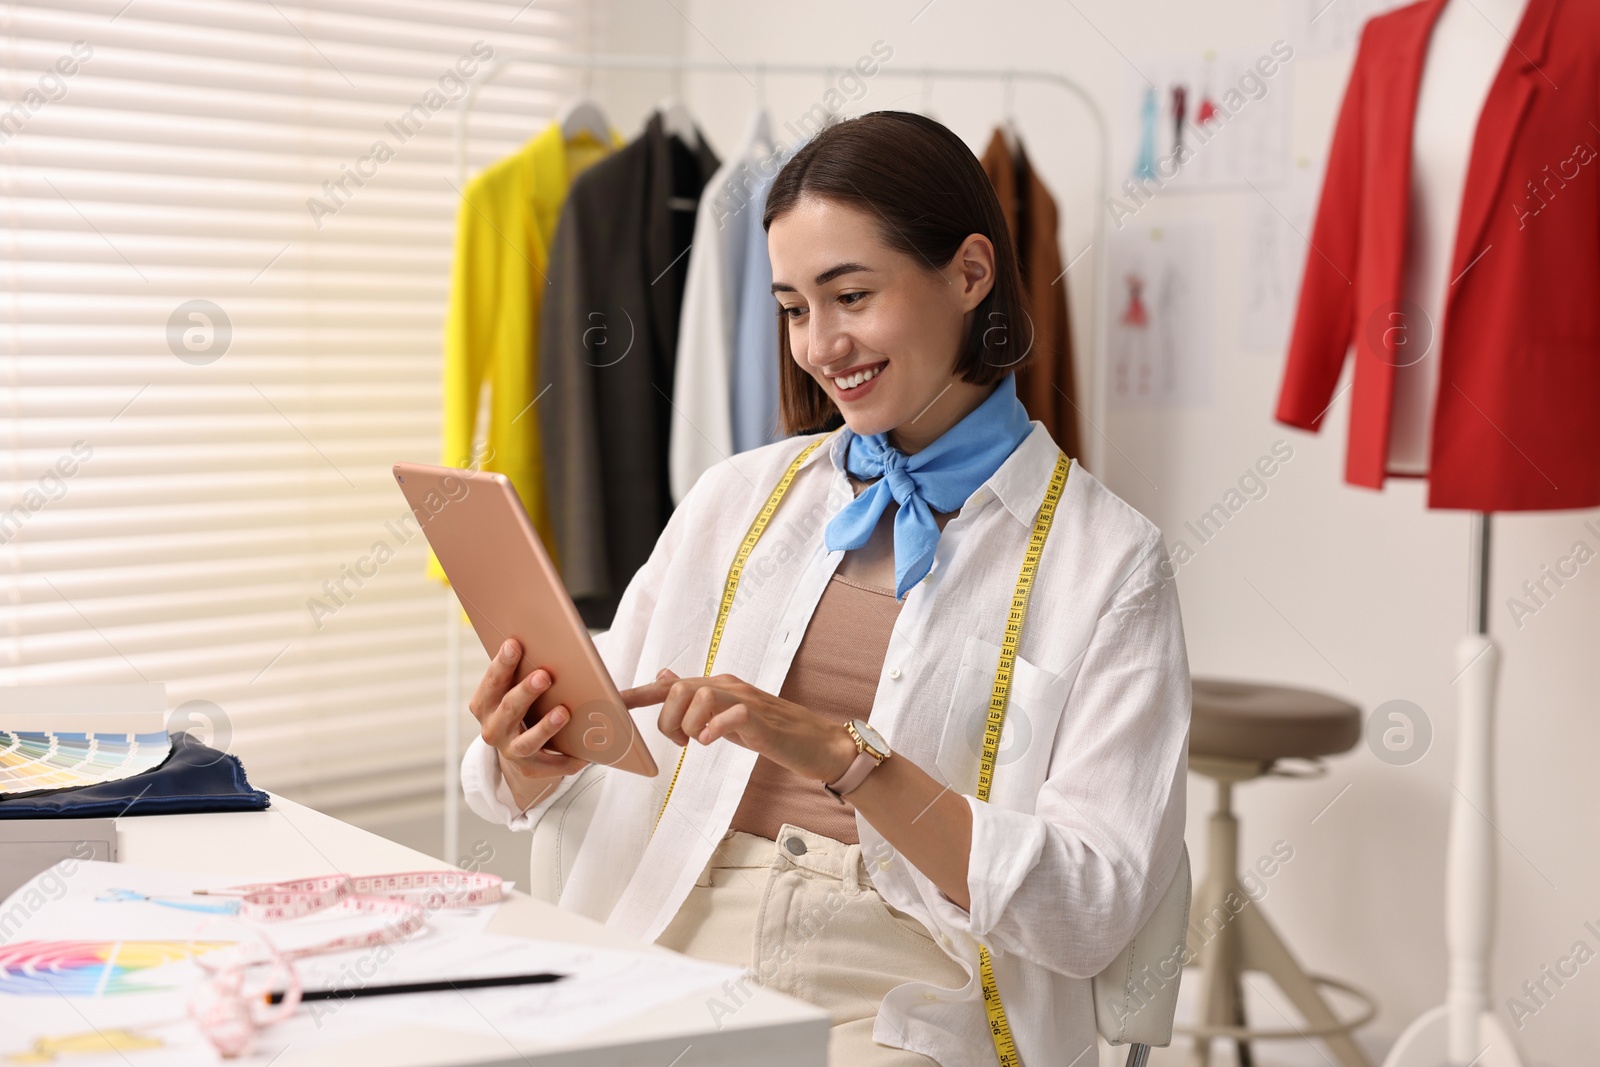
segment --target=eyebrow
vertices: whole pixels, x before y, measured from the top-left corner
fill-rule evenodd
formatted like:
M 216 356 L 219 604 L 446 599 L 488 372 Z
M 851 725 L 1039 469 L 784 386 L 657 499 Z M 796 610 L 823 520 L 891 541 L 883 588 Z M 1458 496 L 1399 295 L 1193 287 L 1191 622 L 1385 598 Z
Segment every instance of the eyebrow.
M 817 275 L 814 280 L 815 284 L 822 285 L 844 274 L 856 272 L 873 272 L 873 268 L 857 262 L 846 262 L 830 268 Z M 786 283 L 774 282 L 771 287 L 773 292 L 796 292 L 795 287 Z

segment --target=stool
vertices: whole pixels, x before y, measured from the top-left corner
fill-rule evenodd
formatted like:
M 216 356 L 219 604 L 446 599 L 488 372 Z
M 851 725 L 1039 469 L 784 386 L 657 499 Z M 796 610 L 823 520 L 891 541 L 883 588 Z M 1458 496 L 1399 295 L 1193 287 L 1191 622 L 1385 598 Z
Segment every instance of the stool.
M 1368 1060 L 1349 1034 L 1375 1016 L 1377 1006 L 1370 996 L 1350 985 L 1304 972 L 1241 882 L 1238 863 L 1238 821 L 1231 808 L 1234 784 L 1264 776 L 1311 777 L 1321 774 L 1320 758 L 1348 751 L 1360 740 L 1362 728 L 1360 708 L 1330 695 L 1291 687 L 1197 678 L 1192 681 L 1193 697 L 1189 769 L 1217 782 L 1217 805 L 1210 819 L 1207 874 L 1195 894 L 1190 926 L 1190 946 L 1202 973 L 1199 1024 L 1174 1029 L 1195 1036 L 1194 1067 L 1209 1065 L 1212 1039 L 1236 1041 L 1240 1067 L 1253 1065 L 1249 1041 L 1320 1037 L 1343 1067 L 1371 1067 Z M 1244 1013 L 1242 978 L 1245 971 L 1263 971 L 1294 1004 L 1307 1025 L 1290 1029 L 1249 1028 Z M 1365 1009 L 1352 1020 L 1339 1021 L 1318 988 L 1337 988 L 1364 1003 Z M 1293 773 L 1277 766 L 1284 759 L 1309 760 L 1319 765 L 1311 774 Z

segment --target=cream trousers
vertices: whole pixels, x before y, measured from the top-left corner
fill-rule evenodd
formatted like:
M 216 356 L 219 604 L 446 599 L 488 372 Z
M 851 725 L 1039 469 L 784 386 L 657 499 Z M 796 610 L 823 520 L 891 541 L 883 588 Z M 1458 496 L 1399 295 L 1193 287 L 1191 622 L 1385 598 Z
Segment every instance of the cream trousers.
M 696 958 L 747 968 L 751 981 L 811 1003 L 831 1013 L 829 1063 L 841 1067 L 939 1067 L 924 1055 L 874 1042 L 872 1034 L 880 1002 L 889 989 L 913 979 L 955 989 L 968 984 L 965 969 L 942 950 L 918 920 L 886 903 L 871 883 L 859 848 L 785 823 L 775 840 L 729 830 L 679 911 L 656 943 Z M 749 994 L 738 982 L 709 997 L 707 1006 L 717 1026 L 736 1013 Z

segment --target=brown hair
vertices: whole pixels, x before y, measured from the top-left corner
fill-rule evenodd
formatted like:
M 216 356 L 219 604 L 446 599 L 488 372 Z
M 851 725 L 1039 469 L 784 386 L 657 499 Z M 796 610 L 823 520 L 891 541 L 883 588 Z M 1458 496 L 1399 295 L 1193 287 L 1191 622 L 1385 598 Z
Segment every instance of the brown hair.
M 765 229 L 808 194 L 860 207 L 880 220 L 880 239 L 890 247 L 918 259 L 934 271 L 948 265 L 964 240 L 974 233 L 986 236 L 996 250 L 994 287 L 976 307 L 973 324 L 954 368 L 963 381 L 979 385 L 991 385 L 1030 361 L 1032 326 L 1027 316 L 1015 249 L 993 186 L 975 155 L 955 133 L 932 119 L 910 112 L 876 111 L 828 125 L 796 152 L 776 177 L 767 198 L 763 220 Z M 780 411 L 784 432 L 791 435 L 838 424 L 842 417 L 824 389 L 795 362 L 789 345 L 786 321 L 779 312 Z M 1023 339 L 1024 355 L 1015 356 L 1014 333 Z

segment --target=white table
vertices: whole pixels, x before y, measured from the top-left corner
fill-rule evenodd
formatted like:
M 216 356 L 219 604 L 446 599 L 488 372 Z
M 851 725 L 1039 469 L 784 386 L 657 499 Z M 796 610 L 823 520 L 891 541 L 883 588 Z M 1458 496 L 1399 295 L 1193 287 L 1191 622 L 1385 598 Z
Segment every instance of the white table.
M 482 1034 L 404 1026 L 364 1039 L 303 1048 L 290 1045 L 272 1067 L 422 1067 L 546 1067 L 737 1067 L 757 1062 L 775 1067 L 824 1067 L 829 1016 L 809 1004 L 759 988 L 733 1015 L 712 1021 L 705 992 L 617 1023 L 603 1032 L 558 1045 L 505 1036 L 486 1026 Z M 276 796 L 271 809 L 263 812 L 124 817 L 118 820 L 119 862 L 255 881 L 340 872 L 355 875 L 427 869 L 451 869 L 449 864 Z M 490 933 L 652 952 L 669 951 L 633 941 L 602 925 L 515 892 L 502 905 L 487 929 Z

